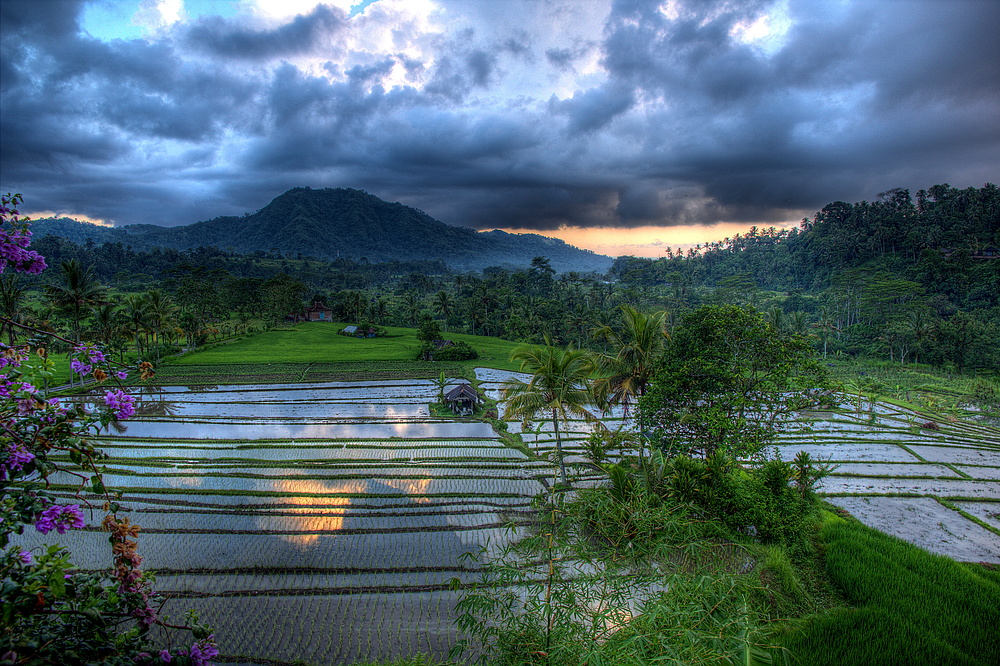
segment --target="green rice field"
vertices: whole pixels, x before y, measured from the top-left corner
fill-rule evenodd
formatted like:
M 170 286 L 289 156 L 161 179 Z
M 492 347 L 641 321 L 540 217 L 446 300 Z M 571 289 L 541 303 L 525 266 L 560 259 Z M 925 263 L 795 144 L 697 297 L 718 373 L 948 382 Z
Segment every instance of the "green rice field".
M 194 365 L 242 365 L 252 358 L 253 364 L 281 368 L 285 366 L 305 364 L 383 363 L 391 367 L 393 362 L 412 361 L 419 355 L 421 343 L 417 336 L 417 330 L 412 328 L 386 327 L 386 337 L 360 339 L 337 334 L 349 323 L 325 322 L 304 322 L 289 328 L 276 329 L 230 343 L 218 345 L 182 356 L 172 363 L 179 366 Z M 444 332 L 442 336 L 455 342 L 467 342 L 480 356 L 479 361 L 453 362 L 459 366 L 472 368 L 481 364 L 500 368 L 517 369 L 509 359 L 517 344 L 497 338 Z
M 306 363 L 278 366 L 297 369 L 239 384 L 172 381 L 140 389 L 139 416 L 102 437 L 98 445 L 108 453 L 106 482 L 122 491 L 129 517 L 144 528 L 138 541 L 145 567 L 157 571 L 157 586 L 171 595 L 164 610 L 177 621 L 190 608 L 217 631 L 223 663 L 289 664 L 298 659 L 314 665 L 397 659 L 421 652 L 443 660 L 459 635 L 452 620 L 462 587 L 475 581 L 479 571 L 462 557 L 467 552 L 496 552 L 522 527 L 535 520 L 532 498 L 552 485 L 552 424 L 507 422 L 508 433 L 526 446 L 513 449 L 485 422 L 434 416 L 428 408 L 440 391 L 430 379 L 353 373 L 304 383 Z M 896 588 L 878 591 L 879 579 L 936 580 L 977 576 L 970 590 L 1000 584 L 980 563 L 1000 565 L 1000 427 L 972 414 L 962 418 L 877 402 L 851 402 L 846 398 L 838 409 L 801 415 L 769 454 L 791 459 L 801 449 L 837 467 L 819 489 L 830 504 L 861 522 L 829 515 L 823 531 L 832 583 L 842 589 L 852 608 L 816 619 L 807 632 L 790 634 L 787 645 L 807 663 L 880 663 L 858 646 L 888 627 L 871 646 L 877 652 L 920 635 L 921 654 L 933 663 L 989 663 L 969 654 L 995 655 L 995 633 L 957 643 L 944 636 L 957 630 L 945 625 L 935 634 L 933 616 L 954 610 L 955 595 L 947 595 L 923 617 L 903 618 L 891 608 Z M 60 536 L 82 569 L 97 569 L 109 566 L 111 556 L 95 510 L 87 528 Z M 587 460 L 584 440 L 591 426 L 577 421 L 565 429 L 572 481 L 578 487 L 603 482 Z M 479 368 L 474 372 L 481 390 L 494 399 L 511 370 Z M 964 605 L 974 619 L 993 608 L 990 594 Z M 54 488 L 69 499 L 74 478 L 53 475 Z M 602 418 L 610 428 L 630 427 L 623 414 L 611 411 Z M 26 546 L 38 546 L 49 539 L 28 531 L 18 539 Z M 926 571 L 918 547 L 943 555 Z M 243 361 L 213 367 L 221 379 L 230 369 L 249 367 Z M 839 635 L 840 652 L 822 648 Z M 166 370 L 206 367 L 179 363 Z M 308 334 L 325 334 L 318 323 Z M 224 353 L 223 346 L 200 353 Z M 933 582 L 924 593 L 937 595 Z

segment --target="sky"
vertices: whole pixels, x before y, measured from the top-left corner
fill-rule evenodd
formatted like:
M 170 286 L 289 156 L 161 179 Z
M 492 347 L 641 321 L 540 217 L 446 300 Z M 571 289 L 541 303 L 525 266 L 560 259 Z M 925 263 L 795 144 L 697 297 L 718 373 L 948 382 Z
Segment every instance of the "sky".
M 420 209 L 450 225 L 546 234 L 609 255 L 662 256 L 667 248 L 721 239 L 751 227 L 791 226 L 831 202 L 871 200 L 890 188 L 967 187 L 998 181 L 1000 162 L 1000 0 L 333 0 L 0 0 L 0 191 L 24 194 L 23 212 L 38 216 L 62 215 L 119 226 L 142 222 L 170 226 L 256 211 L 291 187 L 352 187 Z

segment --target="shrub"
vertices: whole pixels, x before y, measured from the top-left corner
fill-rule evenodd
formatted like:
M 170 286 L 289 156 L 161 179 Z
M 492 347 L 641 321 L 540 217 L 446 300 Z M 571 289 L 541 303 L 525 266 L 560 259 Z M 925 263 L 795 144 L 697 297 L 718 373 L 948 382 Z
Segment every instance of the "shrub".
M 473 360 L 479 358 L 478 353 L 467 343 L 463 341 L 458 341 L 452 346 L 445 347 L 442 349 L 432 351 L 432 358 L 436 361 L 456 361 Z

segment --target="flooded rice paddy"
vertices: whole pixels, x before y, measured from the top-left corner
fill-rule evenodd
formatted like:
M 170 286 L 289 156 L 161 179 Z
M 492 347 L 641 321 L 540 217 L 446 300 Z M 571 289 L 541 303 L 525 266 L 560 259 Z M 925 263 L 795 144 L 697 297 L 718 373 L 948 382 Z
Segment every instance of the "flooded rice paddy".
M 98 443 L 108 454 L 106 484 L 125 491 L 123 502 L 131 519 L 144 527 L 139 542 L 145 566 L 158 571 L 157 586 L 171 594 L 165 610 L 179 620 L 189 607 L 217 631 L 223 659 L 244 664 L 287 663 L 299 659 L 315 664 L 347 664 L 360 660 L 386 660 L 421 652 L 443 659 L 456 638 L 453 610 L 460 593 L 449 589 L 448 580 L 474 581 L 477 571 L 461 561 L 463 553 L 495 549 L 532 516 L 531 498 L 548 488 L 554 467 L 544 459 L 556 448 L 551 422 L 507 424 L 541 459 L 505 446 L 487 423 L 430 417 L 429 405 L 440 393 L 430 380 L 377 381 L 155 388 L 142 391 L 137 417 Z M 1000 562 L 1000 429 L 969 420 L 936 419 L 933 428 L 922 428 L 928 418 L 886 405 L 865 405 L 859 410 L 846 403 L 840 410 L 810 414 L 784 433 L 769 454 L 790 460 L 801 450 L 836 467 L 820 489 L 827 499 L 872 526 L 958 560 Z M 97 529 L 103 514 L 94 512 L 87 528 L 58 537 L 72 550 L 77 567 L 96 570 L 111 565 L 106 536 Z M 562 428 L 569 466 L 578 487 L 602 482 L 585 457 L 584 443 L 593 426 L 577 420 Z M 498 399 L 503 382 L 516 373 L 479 368 L 480 390 Z M 630 428 L 630 416 L 620 410 L 600 415 L 609 429 Z M 27 532 L 19 539 L 28 547 L 54 540 Z
M 1000 526 L 1000 428 L 965 416 L 919 414 L 888 404 L 854 403 L 846 398 L 839 409 L 807 414 L 784 431 L 767 454 L 791 461 L 799 451 L 807 451 L 813 459 L 830 463 L 834 470 L 819 489 L 828 501 L 847 510 L 864 523 L 936 552 L 964 561 L 978 561 L 1000 564 L 1000 536 L 996 531 Z M 517 422 L 509 425 L 511 432 L 520 432 L 525 443 L 545 455 L 556 447 L 550 423 L 535 423 L 526 428 Z M 577 461 L 585 462 L 585 441 L 590 428 L 581 420 L 562 428 L 564 449 Z M 477 371 L 482 389 L 497 398 L 507 377 L 526 375 L 495 370 Z M 624 414 L 619 411 L 604 416 L 603 421 L 610 429 L 629 426 Z
M 483 422 L 431 418 L 428 405 L 436 400 L 440 390 L 429 380 L 199 387 L 162 387 L 141 392 L 136 418 L 111 431 L 98 445 L 109 454 L 105 484 L 124 491 L 123 503 L 132 521 L 142 526 L 139 544 L 146 568 L 158 571 L 157 587 L 171 593 L 165 611 L 178 620 L 189 607 L 217 631 L 222 657 L 242 663 L 287 663 L 299 659 L 315 664 L 341 664 L 366 659 L 390 659 L 424 651 L 444 659 L 456 639 L 453 608 L 460 594 L 447 588 L 449 579 L 472 581 L 478 573 L 461 562 L 462 554 L 495 547 L 510 538 L 510 528 L 532 518 L 531 499 L 546 487 L 539 478 L 551 478 L 551 466 L 503 445 L 492 428 Z M 85 569 L 105 568 L 111 563 L 106 536 L 96 528 L 103 516 L 98 510 L 88 517 L 88 527 L 58 537 L 74 554 L 74 564 Z M 38 534 L 24 534 L 23 543 L 32 546 L 53 540 Z M 74 484 L 72 475 L 51 476 L 53 483 Z

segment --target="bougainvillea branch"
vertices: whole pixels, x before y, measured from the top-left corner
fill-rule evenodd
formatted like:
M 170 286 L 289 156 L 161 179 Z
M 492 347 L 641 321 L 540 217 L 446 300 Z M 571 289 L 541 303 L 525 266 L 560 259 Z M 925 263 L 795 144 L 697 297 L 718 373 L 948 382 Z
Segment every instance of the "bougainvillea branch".
M 137 553 L 140 527 L 119 516 L 118 496 L 105 487 L 98 463 L 105 456 L 90 442 L 103 428 L 134 415 L 136 399 L 122 387 L 129 371 L 110 362 L 100 346 L 77 342 L 1 317 L 5 324 L 37 336 L 19 345 L 0 344 L 0 549 L 3 595 L 0 599 L 0 660 L 4 663 L 101 663 L 119 665 L 165 663 L 206 665 L 218 652 L 212 633 L 191 617 L 188 625 L 169 624 L 159 615 L 164 598 L 153 590 L 149 576 L 140 567 L 143 558 Z M 83 480 L 75 495 L 79 503 L 93 507 L 85 493 L 104 498 L 102 527 L 109 533 L 113 568 L 103 573 L 84 573 L 73 567 L 68 550 L 56 544 L 27 549 L 15 542 L 27 527 L 42 535 L 59 535 L 87 526 L 82 506 L 58 501 L 49 478 L 58 472 Z M 93 405 L 64 404 L 38 387 L 28 361 L 33 354 L 46 361 L 49 338 L 71 346 L 71 370 L 100 384 L 110 380 L 118 384 Z M 31 234 L 26 220 L 20 218 L 14 206 L 22 201 L 19 194 L 0 197 L 0 272 L 40 273 L 46 266 L 43 258 L 29 249 Z M 188 648 L 154 651 L 149 629 L 153 626 L 191 631 L 194 641 Z M 137 367 L 143 380 L 152 376 L 152 365 L 143 362 Z

